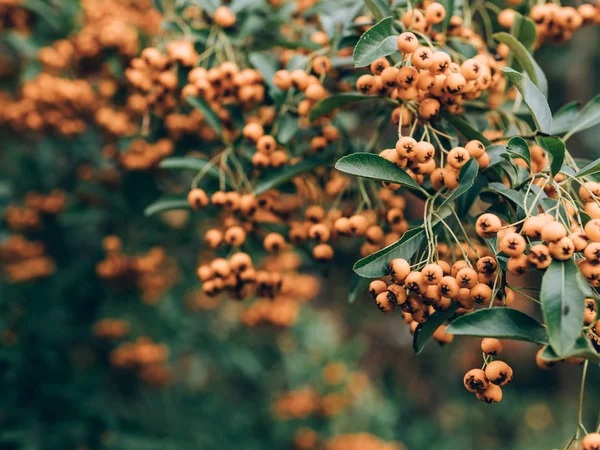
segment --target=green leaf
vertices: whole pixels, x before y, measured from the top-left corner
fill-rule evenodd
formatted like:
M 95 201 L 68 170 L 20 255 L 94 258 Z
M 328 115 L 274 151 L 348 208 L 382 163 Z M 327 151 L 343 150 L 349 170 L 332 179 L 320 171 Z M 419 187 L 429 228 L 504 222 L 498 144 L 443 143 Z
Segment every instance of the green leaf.
M 585 308 L 584 299 L 589 294 L 590 288 L 573 260 L 561 261 L 555 260 L 546 270 L 542 280 L 540 296 L 544 318 L 547 328 L 550 344 L 558 356 L 564 357 L 570 353 L 575 347 L 577 339 L 581 332 Z
M 445 33 L 448 29 L 451 17 L 454 15 L 455 4 L 455 0 L 443 0 L 442 3 L 444 4 L 446 11 L 446 15 L 443 22 L 442 23 L 442 29 Z
M 335 168 L 344 173 L 365 178 L 399 184 L 406 187 L 424 192 L 423 188 L 416 183 L 405 171 L 393 163 L 382 157 L 372 153 L 358 152 L 343 157 L 336 163 Z
M 190 105 L 202 112 L 204 119 L 213 130 L 217 132 L 220 137 L 223 137 L 223 131 L 222 124 L 220 119 L 204 99 L 197 97 L 187 97 L 186 100 Z
M 343 94 L 332 95 L 321 100 L 312 107 L 309 113 L 309 120 L 313 121 L 339 108 L 352 104 L 370 101 L 380 100 L 381 97 L 373 95 L 364 95 L 356 93 L 341 93 Z
M 600 94 L 592 99 L 583 107 L 574 123 L 574 127 L 568 134 L 569 136 L 576 133 L 595 126 L 600 124 Z
M 270 54 L 259 52 L 255 52 L 248 55 L 248 59 L 251 65 L 263 75 L 264 81 L 269 88 L 270 95 L 272 96 L 282 92 L 274 83 L 273 78 L 276 71 L 277 71 L 278 65 L 277 61 Z
M 506 76 L 515 86 L 522 96 L 524 101 L 530 112 L 538 130 L 544 133 L 550 134 L 552 123 L 552 116 L 550 108 L 545 97 L 530 79 L 529 79 L 522 74 L 508 67 L 501 68 Z
M 349 294 L 348 301 L 351 304 L 355 302 L 357 297 L 361 295 L 367 291 L 370 281 L 368 278 L 364 278 L 354 273 L 352 276 L 350 283 L 350 290 Z
M 499 194 L 513 202 L 517 207 L 522 208 L 526 206 L 528 210 L 533 209 L 533 203 L 535 199 L 536 193 L 532 191 L 528 197 L 526 202 L 525 194 L 521 192 L 510 189 L 503 184 L 498 182 L 488 184 L 488 189 Z
M 541 324 L 531 317 L 516 309 L 501 307 L 495 307 L 478 310 L 472 313 L 461 316 L 455 320 L 447 327 L 446 332 L 450 334 L 459 335 L 481 337 L 491 337 L 501 339 L 506 339 L 524 341 L 543 344 L 547 343 L 547 338 L 545 329 Z
M 566 150 L 564 142 L 560 138 L 549 136 L 538 136 L 536 139 L 537 143 L 550 155 L 551 161 L 551 174 L 554 176 L 560 172 L 565 160 Z
M 575 176 L 576 177 L 584 177 L 586 176 L 595 174 L 600 172 L 600 158 L 599 158 L 583 167 Z
M 369 278 L 376 278 L 387 275 L 390 261 L 396 258 L 403 258 L 409 260 L 418 250 L 425 237 L 425 231 L 423 227 L 419 227 L 408 230 L 401 239 L 379 251 L 356 262 L 353 269 L 359 276 Z
M 533 52 L 533 48 L 537 35 L 537 31 L 535 23 L 529 18 L 515 11 L 513 25 L 511 29 L 511 33 L 529 52 Z
M 211 165 L 211 168 L 206 168 L 206 165 L 210 163 L 206 159 L 195 157 L 172 157 L 164 159 L 160 162 L 159 167 L 164 169 L 187 170 L 198 172 L 201 170 L 205 170 L 208 175 L 218 178 L 219 176 L 219 171 L 216 167 Z
M 188 201 L 186 197 L 167 196 L 160 199 L 154 202 L 147 207 L 144 211 L 145 216 L 148 217 L 160 213 L 167 211 L 173 210 L 186 209 L 191 209 Z
M 475 178 L 477 177 L 479 167 L 476 159 L 472 158 L 463 166 L 459 177 L 460 181 L 458 187 L 452 191 L 450 195 L 445 199 L 441 206 L 443 206 L 448 203 L 455 200 L 467 192 L 473 186 Z
M 447 121 L 461 134 L 468 140 L 478 140 L 483 143 L 486 147 L 492 145 L 492 142 L 488 139 L 481 133 L 474 129 L 468 121 L 462 117 L 458 116 L 452 114 L 447 111 L 442 112 L 442 117 Z
M 389 7 L 384 0 L 365 0 L 365 4 L 375 19 L 379 21 L 386 17 L 392 15 Z
M 600 356 L 593 346 L 589 338 L 580 336 L 577 340 L 574 348 L 569 354 L 561 357 L 553 350 L 551 346 L 547 346 L 542 353 L 542 358 L 549 361 L 559 361 L 568 357 L 577 357 L 587 359 L 596 363 L 600 363 Z
M 162 14 L 164 14 L 164 10 L 162 2 L 162 0 L 153 0 L 153 4 L 156 9 Z
M 308 172 L 328 163 L 328 158 L 323 156 L 316 158 L 306 159 L 293 165 L 287 166 L 285 168 L 273 170 L 269 175 L 256 184 L 254 191 L 255 195 L 259 195 L 283 184 L 291 180 L 295 177 L 303 173 Z
M 553 115 L 553 119 L 551 131 L 551 135 L 558 135 L 563 134 L 571 130 L 574 126 L 576 121 L 579 114 L 579 102 L 574 101 L 565 105 L 561 108 Z
M 422 351 L 424 347 L 431 338 L 434 332 L 450 318 L 456 311 L 460 307 L 456 304 L 452 304 L 446 311 L 437 311 L 429 317 L 427 321 L 421 324 L 419 324 L 415 330 L 413 337 L 413 349 L 417 355 Z
M 210 14 L 213 14 L 215 11 L 221 4 L 220 0 L 198 0 L 199 6 Z
M 288 112 L 288 113 L 280 116 L 277 122 L 277 141 L 282 144 L 287 144 L 295 135 L 298 130 L 299 126 L 299 121 L 297 117 Z
M 528 166 L 531 167 L 531 157 L 529 147 L 526 141 L 522 137 L 517 136 L 510 139 L 507 144 L 507 152 L 517 159 L 522 159 L 526 161 Z
M 397 42 L 397 34 L 393 28 L 394 17 L 386 17 L 372 27 L 363 34 L 355 47 L 353 56 L 355 67 L 364 67 L 369 65 L 374 61 L 378 59 L 389 55 L 398 51 Z
M 501 32 L 493 35 L 496 40 L 507 45 L 521 66 L 527 73 L 531 79 L 539 89 L 544 96 L 546 96 L 548 91 L 548 83 L 545 74 L 534 59 L 532 55 L 522 43 L 514 36 L 505 32 Z

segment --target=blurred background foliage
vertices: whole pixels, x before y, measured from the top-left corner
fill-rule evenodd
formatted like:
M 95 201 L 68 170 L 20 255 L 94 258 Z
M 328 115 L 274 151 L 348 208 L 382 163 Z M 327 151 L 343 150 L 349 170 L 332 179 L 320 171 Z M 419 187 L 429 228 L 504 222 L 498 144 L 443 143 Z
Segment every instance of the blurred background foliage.
M 384 449 L 384 443 L 395 442 L 398 449 L 448 449 L 525 450 L 553 448 L 571 434 L 576 425 L 579 367 L 565 366 L 546 373 L 532 364 L 536 348 L 527 344 L 507 344 L 506 354 L 518 375 L 502 403 L 489 406 L 475 400 L 462 386 L 462 375 L 478 361 L 478 341 L 459 338 L 444 350 L 432 343 L 418 358 L 413 354 L 408 331 L 399 318 L 383 318 L 363 293 L 352 305 L 347 302 L 351 273 L 342 253 L 326 271 L 312 267 L 322 289 L 313 301 L 302 304 L 296 321 L 288 327 L 248 327 L 243 320 L 244 305 L 207 299 L 198 294 L 194 268 L 199 250 L 197 229 L 172 214 L 169 220 L 145 219 L 142 210 L 158 196 L 167 180 L 149 172 L 116 172 L 103 158 L 102 130 L 92 127 L 72 138 L 16 131 L 3 126 L 0 136 L 0 209 L 4 210 L 33 191 L 48 193 L 58 188 L 68 196 L 60 213 L 44 213 L 42 227 L 29 235 L 31 240 L 45 243 L 44 255 L 51 255 L 50 275 L 14 284 L 4 279 L 0 287 L 0 449 L 242 449 L 246 450 L 300 448 L 313 442 L 365 431 L 381 441 L 366 438 L 363 448 Z M 42 70 L 36 54 L 40 48 L 80 30 L 81 4 L 75 0 L 27 0 L 22 6 L 27 16 L 4 28 L 0 38 L 0 65 L 3 90 L 13 95 L 22 82 L 33 79 Z M 550 81 L 550 103 L 553 111 L 571 100 L 586 101 L 600 91 L 599 28 L 589 26 L 561 47 L 544 47 L 536 54 Z M 117 234 L 127 255 L 152 255 L 153 248 L 178 258 L 175 270 L 154 274 L 163 283 L 145 290 L 130 286 L 111 286 L 97 274 L 97 264 L 103 260 L 102 238 Z M 114 349 L 125 342 L 137 342 L 158 354 L 162 365 L 142 373 L 113 367 Z M 592 159 L 600 157 L 598 128 L 572 138 L 575 154 Z M 600 386 L 597 370 L 592 370 L 585 404 L 587 417 L 595 417 Z M 123 56 L 112 52 L 103 52 L 100 61 L 116 77 L 123 76 Z M 98 326 L 104 318 L 119 319 L 121 323 Z M 5 243 L 12 235 L 3 227 L 0 240 Z M 12 2 L 0 1 L 0 10 L 11 8 Z

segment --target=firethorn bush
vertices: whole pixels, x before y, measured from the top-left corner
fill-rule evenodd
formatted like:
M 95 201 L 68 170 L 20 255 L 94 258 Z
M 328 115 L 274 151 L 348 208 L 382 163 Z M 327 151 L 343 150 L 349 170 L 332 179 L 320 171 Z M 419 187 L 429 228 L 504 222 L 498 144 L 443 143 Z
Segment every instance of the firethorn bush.
M 337 450 L 400 450 L 408 447 L 393 429 L 419 416 L 395 409 L 394 398 L 377 390 L 375 376 L 360 363 L 371 351 L 361 339 L 346 339 L 330 313 L 309 303 L 321 293 L 333 303 L 346 301 L 328 284 L 337 283 L 349 290 L 349 303 L 371 297 L 372 308 L 398 316 L 412 335 L 412 348 L 418 355 L 431 340 L 447 346 L 459 335 L 478 338 L 476 348 L 456 339 L 466 350 L 463 384 L 473 402 L 497 403 L 519 378 L 514 340 L 539 346 L 529 364 L 547 370 L 560 363 L 582 366 L 578 400 L 577 430 L 562 436 L 567 449 L 600 450 L 600 426 L 585 415 L 586 377 L 600 365 L 600 322 L 597 316 L 600 281 L 600 161 L 568 151 L 574 135 L 600 125 L 600 96 L 568 103 L 553 113 L 547 100 L 551 86 L 533 53 L 569 42 L 580 29 L 600 24 L 600 4 L 533 1 L 432 0 L 64 0 L 0 0 L 0 124 L 3 141 L 0 193 L 4 229 L 0 235 L 2 352 L 0 374 L 7 388 L 0 423 L 11 432 L 0 438 L 0 448 L 155 448 L 282 448 Z M 354 260 L 353 274 L 331 282 L 326 275 Z M 455 448 L 422 432 L 414 445 Z M 460 376 L 442 370 L 438 377 L 460 386 Z M 377 328 L 394 320 L 388 316 L 376 320 Z M 348 321 L 368 322 L 366 314 Z

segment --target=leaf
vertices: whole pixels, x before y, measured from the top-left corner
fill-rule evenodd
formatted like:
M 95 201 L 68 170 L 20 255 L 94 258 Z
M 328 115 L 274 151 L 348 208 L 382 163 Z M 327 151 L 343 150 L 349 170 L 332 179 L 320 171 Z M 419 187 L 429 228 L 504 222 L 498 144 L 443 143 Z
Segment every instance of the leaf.
M 507 144 L 507 152 L 517 159 L 522 159 L 526 161 L 529 167 L 531 167 L 531 157 L 529 147 L 527 143 L 523 138 L 517 136 L 510 139 Z
M 199 6 L 210 14 L 212 15 L 215 11 L 221 4 L 220 0 L 198 0 Z
M 584 300 L 590 289 L 573 260 L 563 262 L 556 260 L 547 268 L 542 280 L 540 296 L 544 318 L 547 327 L 550 344 L 558 356 L 564 357 L 575 348 L 577 338 L 581 332 L 585 307 Z
M 424 192 L 423 188 L 416 183 L 405 171 L 393 163 L 382 157 L 372 153 L 358 152 L 343 157 L 336 163 L 335 168 L 340 171 L 347 174 L 392 183 L 399 184 L 406 187 Z
M 442 28 L 445 33 L 448 29 L 451 17 L 455 14 L 454 13 L 455 0 L 443 0 L 443 3 L 445 7 L 446 11 L 446 15 L 443 22 L 442 23 Z
M 288 166 L 283 169 L 277 169 L 271 172 L 272 175 L 264 178 L 255 186 L 254 193 L 255 195 L 259 195 L 283 184 L 301 174 L 312 170 L 327 163 L 327 158 L 323 157 L 306 159 L 296 164 Z
M 313 121 L 323 116 L 328 114 L 336 109 L 352 104 L 370 101 L 379 100 L 380 96 L 370 95 L 364 95 L 356 93 L 341 93 L 343 94 L 332 95 L 321 100 L 312 107 L 309 113 L 309 120 Z
M 577 340 L 574 349 L 567 355 L 562 357 L 557 355 L 557 353 L 553 350 L 551 346 L 547 346 L 542 353 L 542 358 L 549 361 L 559 361 L 568 357 L 576 357 L 588 359 L 596 363 L 600 363 L 600 356 L 591 343 L 589 338 L 581 336 Z
M 486 169 L 496 165 L 504 161 L 502 156 L 507 152 L 507 148 L 503 145 L 498 144 L 486 148 L 486 152 L 487 152 L 490 158 L 490 164 Z
M 563 134 L 571 130 L 574 126 L 576 120 L 579 114 L 579 102 L 574 101 L 565 105 L 561 108 L 553 115 L 553 119 L 551 131 L 551 135 L 558 135 Z
M 278 66 L 277 63 L 272 56 L 266 53 L 255 52 L 248 55 L 248 59 L 251 65 L 263 75 L 264 81 L 268 86 L 272 96 L 282 91 L 273 83 L 273 78 Z
M 565 145 L 563 141 L 559 138 L 550 136 L 538 136 L 536 139 L 537 143 L 550 155 L 551 159 L 551 174 L 554 176 L 560 172 L 564 163 L 566 151 Z
M 153 4 L 155 8 L 156 9 L 162 14 L 164 14 L 164 9 L 162 4 L 162 0 L 153 0 Z
M 389 55 L 398 51 L 397 42 L 397 34 L 393 28 L 394 17 L 386 17 L 365 32 L 360 38 L 354 49 L 353 55 L 355 67 L 364 67 L 369 65 L 374 61 L 378 59 Z
M 536 193 L 532 191 L 528 197 L 526 202 L 525 194 L 521 192 L 510 189 L 503 184 L 498 182 L 488 184 L 488 189 L 499 194 L 513 202 L 517 207 L 522 208 L 526 206 L 528 210 L 533 210 L 533 202 L 535 199 Z
M 187 97 L 186 100 L 190 105 L 202 112 L 204 119 L 214 131 L 216 131 L 220 137 L 223 137 L 223 133 L 222 124 L 220 119 L 204 99 L 197 97 Z
M 516 58 L 519 63 L 544 96 L 546 96 L 548 91 L 548 83 L 544 73 L 535 60 L 532 55 L 522 43 L 514 36 L 505 32 L 501 32 L 493 35 L 496 40 L 507 45 Z
M 219 172 L 217 168 L 213 166 L 209 169 L 205 168 L 209 161 L 205 159 L 196 157 L 173 157 L 164 159 L 160 162 L 159 167 L 164 169 L 187 170 L 198 172 L 204 169 L 208 175 L 218 178 L 219 176 Z
M 569 136 L 576 133 L 600 124 L 600 94 L 592 99 L 583 107 L 575 121 L 573 129 L 569 131 Z
M 370 281 L 368 278 L 364 278 L 354 273 L 352 276 L 350 283 L 350 290 L 348 300 L 350 304 L 354 303 L 357 297 L 367 291 Z
M 583 167 L 575 176 L 577 178 L 595 174 L 599 172 L 600 172 L 600 158 L 599 158 Z
M 479 310 L 462 316 L 453 321 L 447 328 L 446 332 L 450 334 L 459 335 L 481 337 L 491 337 L 501 339 L 506 339 L 524 341 L 544 344 L 548 342 L 545 329 L 541 324 L 531 317 L 516 309 L 501 307 L 493 307 Z
M 421 324 L 419 324 L 415 330 L 413 337 L 413 349 L 417 355 L 422 351 L 424 347 L 431 338 L 436 330 L 448 320 L 456 311 L 460 307 L 456 304 L 452 304 L 446 311 L 437 311 L 429 317 L 427 321 Z
M 535 23 L 529 18 L 515 11 L 513 25 L 511 28 L 511 34 L 522 43 L 529 52 L 532 52 L 537 36 L 537 31 Z
M 297 117 L 289 113 L 280 116 L 277 122 L 277 141 L 282 144 L 287 144 L 294 136 L 298 130 L 299 126 L 299 121 Z
M 365 0 L 365 4 L 375 19 L 376 20 L 382 20 L 383 18 L 391 15 L 391 12 L 388 6 L 383 0 Z
M 473 128 L 469 122 L 465 119 L 459 116 L 456 116 L 446 111 L 442 112 L 442 117 L 447 121 L 460 133 L 468 140 L 478 140 L 483 143 L 486 147 L 492 145 L 492 142 L 488 139 L 481 133 Z
M 390 261 L 396 258 L 403 258 L 409 260 L 418 250 L 425 237 L 425 231 L 423 227 L 419 227 L 408 230 L 401 239 L 379 251 L 360 260 L 355 263 L 353 268 L 356 274 L 368 278 L 377 278 L 388 274 L 388 268 Z
M 522 96 L 524 102 L 527 106 L 530 112 L 538 130 L 546 134 L 550 134 L 552 123 L 552 116 L 550 108 L 545 97 L 530 79 L 529 79 L 522 74 L 505 66 L 502 70 L 506 76 L 515 86 Z
M 472 158 L 463 166 L 459 177 L 460 181 L 458 187 L 452 191 L 450 195 L 445 199 L 441 206 L 443 206 L 448 203 L 455 200 L 464 194 L 473 186 L 475 178 L 477 177 L 479 167 L 476 159 Z
M 147 207 L 144 211 L 144 215 L 147 217 L 163 212 L 171 210 L 184 209 L 190 209 L 189 203 L 186 197 L 167 196 L 160 199 L 154 202 Z

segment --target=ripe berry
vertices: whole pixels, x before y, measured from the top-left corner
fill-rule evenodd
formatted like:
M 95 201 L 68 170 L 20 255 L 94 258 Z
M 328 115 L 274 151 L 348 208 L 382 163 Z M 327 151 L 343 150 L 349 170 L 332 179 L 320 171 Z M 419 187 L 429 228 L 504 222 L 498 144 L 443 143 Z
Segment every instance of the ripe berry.
M 543 226 L 541 230 L 541 236 L 542 240 L 549 243 L 558 241 L 563 238 L 567 236 L 567 231 L 564 226 L 559 222 L 552 222 Z
M 469 267 L 462 268 L 464 269 L 459 270 L 456 276 L 456 280 L 461 288 L 472 288 L 476 285 L 478 277 L 476 272 L 473 268 Z
M 503 386 L 507 384 L 512 381 L 513 376 L 513 372 L 511 367 L 503 361 L 495 360 L 488 364 L 485 370 L 486 375 L 489 381 L 494 384 L 499 386 Z
M 481 343 L 481 349 L 485 354 L 495 356 L 501 353 L 503 349 L 502 343 L 498 339 L 494 338 L 484 338 Z
M 437 264 L 428 264 L 422 269 L 421 274 L 424 282 L 429 285 L 437 285 L 443 277 L 443 271 L 441 267 Z
M 387 290 L 387 285 L 384 281 L 380 280 L 374 280 L 370 283 L 369 288 L 369 294 L 374 298 L 375 298 L 381 293 Z
M 385 313 L 390 313 L 394 309 L 395 305 L 390 299 L 389 293 L 385 291 L 377 295 L 376 300 L 377 305 L 380 311 L 384 312 Z
M 550 253 L 554 259 L 560 260 L 562 261 L 570 259 L 573 255 L 575 251 L 575 248 L 572 240 L 568 237 L 564 237 L 556 242 L 551 242 L 548 246 Z
M 483 238 L 490 238 L 496 235 L 500 230 L 502 225 L 499 217 L 494 214 L 489 213 L 485 213 L 478 217 L 476 224 L 476 231 L 479 236 Z
M 195 210 L 208 206 L 209 201 L 208 197 L 206 193 L 203 189 L 196 188 L 191 190 L 188 194 L 188 201 L 191 207 Z
M 485 402 L 489 404 L 494 403 L 500 402 L 502 399 L 502 391 L 500 386 L 490 383 L 484 391 L 476 393 L 476 397 L 480 400 Z
M 473 369 L 465 374 L 463 382 L 465 387 L 469 392 L 473 393 L 482 392 L 486 390 L 489 384 L 489 382 L 484 371 L 480 369 Z
M 467 163 L 470 158 L 470 156 L 468 152 L 465 148 L 461 147 L 454 147 L 448 154 L 448 164 L 452 167 L 456 169 L 460 169 Z
M 413 53 L 417 49 L 419 45 L 417 37 L 413 33 L 409 32 L 404 32 L 398 36 L 397 41 L 397 46 L 400 51 L 405 54 Z
M 526 242 L 524 237 L 517 233 L 513 232 L 508 234 L 500 241 L 498 249 L 510 256 L 517 256 L 523 254 L 526 248 Z
M 402 283 L 406 278 L 410 272 L 410 265 L 406 259 L 398 258 L 391 261 L 389 267 L 389 272 L 393 282 L 398 283 Z
M 325 262 L 329 261 L 333 258 L 334 254 L 333 248 L 327 244 L 320 244 L 315 246 L 313 250 L 313 255 L 318 261 Z
M 233 26 L 236 22 L 236 17 L 233 11 L 229 7 L 225 6 L 219 6 L 215 11 L 213 17 L 214 22 L 218 25 L 224 28 L 228 28 Z

